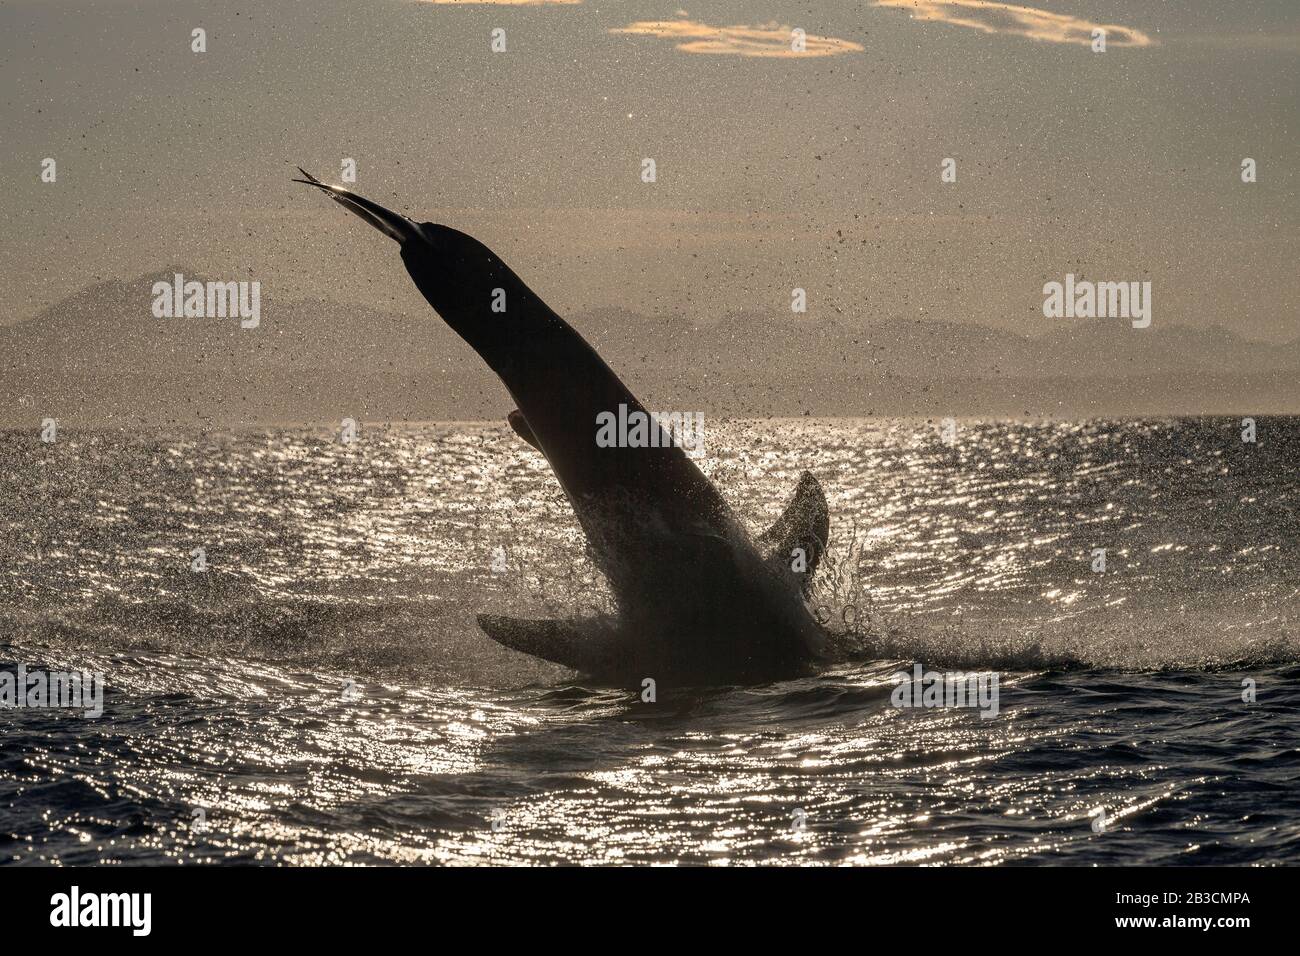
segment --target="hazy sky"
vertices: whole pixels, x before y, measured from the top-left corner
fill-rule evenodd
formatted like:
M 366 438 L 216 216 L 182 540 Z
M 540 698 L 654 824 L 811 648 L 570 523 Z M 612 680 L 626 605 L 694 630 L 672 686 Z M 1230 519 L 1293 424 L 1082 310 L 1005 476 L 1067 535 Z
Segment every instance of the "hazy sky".
M 1152 280 L 1155 324 L 1225 325 L 1253 338 L 1288 340 L 1300 335 L 1296 274 L 1300 5 L 1293 0 L 1146 2 L 1049 0 L 1027 8 L 977 0 L 705 2 L 431 3 L 418 0 L 5 0 L 0 5 L 0 213 L 4 220 L 0 323 L 19 321 L 100 278 L 134 276 L 175 264 L 216 279 L 259 279 L 265 296 L 319 296 L 413 313 L 425 309 L 389 242 L 291 178 L 293 162 L 337 182 L 343 157 L 357 160 L 357 190 L 413 215 L 466 229 L 493 246 L 561 313 L 606 305 L 707 319 L 739 308 L 788 312 L 792 286 L 807 288 L 810 313 L 851 319 L 908 316 L 979 322 L 1030 333 L 1044 331 L 1042 283 L 1070 272 L 1097 279 Z M 1242 158 L 1258 161 L 1258 183 L 1241 183 Z M 957 183 L 940 183 L 943 158 L 957 160 Z M 57 182 L 40 182 L 42 158 L 57 160 Z M 791 53 L 791 28 L 807 31 L 807 52 Z M 1108 51 L 1091 51 L 1093 27 L 1107 28 Z M 191 52 L 192 29 L 207 31 L 207 53 Z M 658 182 L 641 182 L 642 159 L 656 160 Z M 505 30 L 506 53 L 491 52 L 492 29 Z

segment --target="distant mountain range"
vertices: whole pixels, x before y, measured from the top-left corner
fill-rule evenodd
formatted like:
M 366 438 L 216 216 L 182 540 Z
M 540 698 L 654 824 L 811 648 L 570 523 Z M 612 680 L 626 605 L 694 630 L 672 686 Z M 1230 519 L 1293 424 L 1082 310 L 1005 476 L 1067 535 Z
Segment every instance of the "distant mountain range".
M 1137 331 L 1121 320 L 1085 320 L 1064 324 L 1034 316 L 1037 335 L 1023 336 L 981 325 L 902 319 L 831 321 L 778 314 L 738 313 L 708 324 L 607 309 L 567 316 L 650 408 L 742 417 L 850 415 L 988 417 L 1081 417 L 1113 415 L 1300 413 L 1300 337 L 1282 345 L 1248 341 L 1223 328 L 1161 327 L 1158 311 L 1152 328 Z M 36 426 L 43 417 L 58 417 L 62 427 L 133 424 L 220 427 L 269 424 L 440 420 L 503 419 L 512 405 L 503 388 L 472 351 L 431 312 L 417 318 L 323 301 L 262 298 L 260 327 L 242 330 L 238 318 L 154 318 L 151 286 L 178 273 L 203 281 L 183 268 L 170 268 L 131 280 L 99 282 L 18 325 L 0 326 L 0 426 Z

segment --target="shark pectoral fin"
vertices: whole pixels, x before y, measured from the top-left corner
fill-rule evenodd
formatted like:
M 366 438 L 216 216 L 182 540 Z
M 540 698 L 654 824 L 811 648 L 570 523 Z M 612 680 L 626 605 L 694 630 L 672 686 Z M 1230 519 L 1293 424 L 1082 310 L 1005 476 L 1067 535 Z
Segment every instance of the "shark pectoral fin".
M 478 614 L 476 618 L 479 627 L 493 640 L 509 648 L 567 667 L 582 670 L 590 665 L 595 651 L 592 635 L 581 629 L 572 621 L 553 619 L 527 620 L 498 615 Z
M 523 415 L 519 410 L 515 409 L 508 414 L 507 421 L 516 434 L 536 450 L 542 452 L 540 445 Z
M 759 539 L 766 548 L 767 562 L 786 576 L 792 576 L 805 594 L 809 591 L 815 571 L 826 549 L 829 535 L 829 515 L 827 503 L 819 482 L 810 472 L 803 472 L 793 497 L 782 515 Z

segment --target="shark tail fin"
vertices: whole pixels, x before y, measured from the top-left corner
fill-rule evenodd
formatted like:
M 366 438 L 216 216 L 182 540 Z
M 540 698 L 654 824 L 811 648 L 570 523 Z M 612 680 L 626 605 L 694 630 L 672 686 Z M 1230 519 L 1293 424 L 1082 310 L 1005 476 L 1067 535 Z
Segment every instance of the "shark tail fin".
M 815 572 L 827 546 L 829 534 L 829 512 L 825 496 L 817 479 L 810 472 L 804 471 L 794 494 L 782 515 L 760 538 L 760 544 L 764 547 L 768 564 L 782 576 L 794 582 L 805 595 L 809 592 Z

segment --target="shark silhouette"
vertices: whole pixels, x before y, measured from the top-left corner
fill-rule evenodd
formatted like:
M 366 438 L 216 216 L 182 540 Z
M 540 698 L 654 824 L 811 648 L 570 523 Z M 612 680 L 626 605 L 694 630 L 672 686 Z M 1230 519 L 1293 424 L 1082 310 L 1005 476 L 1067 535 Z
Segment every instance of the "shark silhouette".
M 647 678 L 694 683 L 757 683 L 803 674 L 828 655 L 828 636 L 812 616 L 805 599 L 828 539 L 829 521 L 825 497 L 814 475 L 805 471 L 783 516 L 756 543 L 685 450 L 662 431 L 645 447 L 605 447 L 595 439 L 601 413 L 649 414 L 593 348 L 480 241 L 446 226 L 412 221 L 342 187 L 325 184 L 299 168 L 303 179 L 399 243 L 402 259 L 417 287 L 437 313 L 497 374 L 518 406 L 507 419 L 514 431 L 547 459 L 583 527 L 591 557 L 609 583 L 620 612 L 616 618 L 529 620 L 482 614 L 476 620 L 487 635 L 503 645 L 605 679 L 638 683 Z

